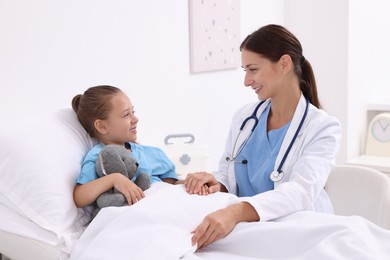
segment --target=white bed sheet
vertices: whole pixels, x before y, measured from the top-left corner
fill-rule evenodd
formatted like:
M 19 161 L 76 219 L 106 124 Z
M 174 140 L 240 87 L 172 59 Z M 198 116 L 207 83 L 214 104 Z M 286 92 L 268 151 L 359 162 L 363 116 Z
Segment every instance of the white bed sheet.
M 228 236 L 199 251 L 195 252 L 195 248 L 191 246 L 191 231 L 200 223 L 204 216 L 213 211 L 236 201 L 236 196 L 224 193 L 219 193 L 208 196 L 188 195 L 181 185 L 175 186 L 162 183 L 155 184 L 146 193 L 146 198 L 132 206 L 117 208 L 107 208 L 102 210 L 85 231 L 75 245 L 71 255 L 71 259 L 199 259 L 363 259 L 390 259 L 390 231 L 381 228 L 361 217 L 353 216 L 347 217 L 322 214 L 311 212 L 299 212 L 271 222 L 240 223 Z

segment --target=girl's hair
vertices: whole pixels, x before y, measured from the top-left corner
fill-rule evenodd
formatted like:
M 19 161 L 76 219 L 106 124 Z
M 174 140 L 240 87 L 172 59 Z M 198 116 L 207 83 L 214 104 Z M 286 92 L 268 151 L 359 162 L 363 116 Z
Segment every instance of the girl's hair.
M 302 53 L 302 47 L 298 39 L 289 31 L 280 25 L 270 24 L 259 29 L 246 37 L 242 43 L 241 42 L 240 50 L 246 50 L 260 54 L 273 62 L 277 62 L 282 56 L 286 54 L 290 56 L 292 60 L 295 74 L 298 76 L 300 88 L 304 96 L 309 99 L 310 103 L 311 103 L 318 108 L 321 108 L 317 93 L 316 82 L 312 68 L 308 60 L 306 60 Z
M 94 126 L 94 123 L 96 119 L 106 120 L 112 108 L 111 99 L 122 91 L 120 89 L 112 86 L 105 85 L 101 85 L 92 87 L 86 90 L 83 95 L 79 94 L 75 96 L 72 100 L 72 108 L 76 113 L 81 124 L 89 135 L 93 138 L 97 138 L 97 131 Z

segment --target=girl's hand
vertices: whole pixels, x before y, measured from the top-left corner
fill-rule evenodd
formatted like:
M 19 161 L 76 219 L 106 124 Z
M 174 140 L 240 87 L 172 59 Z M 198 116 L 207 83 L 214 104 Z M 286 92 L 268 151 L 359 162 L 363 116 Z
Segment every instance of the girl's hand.
M 145 197 L 144 193 L 141 188 L 140 188 L 128 178 L 125 176 L 119 173 L 115 173 L 114 184 L 114 188 L 115 188 L 125 196 L 127 200 L 129 205 L 131 205 L 137 202 L 143 198 Z
M 195 172 L 197 173 L 192 173 L 188 174 L 185 180 L 184 185 L 188 193 L 193 194 L 207 195 L 205 190 L 207 187 L 207 193 L 209 194 L 221 191 L 221 185 L 215 178 L 212 174 L 205 172 Z
M 209 191 L 209 187 L 207 185 L 203 185 L 200 190 L 200 191 L 196 194 L 205 196 L 211 194 Z
M 208 195 L 212 193 L 213 192 L 209 192 L 209 187 L 207 185 L 203 185 L 201 188 L 200 193 L 199 191 L 198 195 Z M 185 184 L 185 181 L 183 180 L 178 180 L 174 182 L 175 185 L 184 184 Z

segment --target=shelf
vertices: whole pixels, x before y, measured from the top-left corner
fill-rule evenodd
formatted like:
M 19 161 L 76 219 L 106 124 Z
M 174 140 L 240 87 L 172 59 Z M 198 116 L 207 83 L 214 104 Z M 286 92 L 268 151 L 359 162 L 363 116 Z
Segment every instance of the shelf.
M 361 155 L 363 156 L 361 156 L 357 157 L 350 160 L 346 163 L 349 164 L 358 165 L 373 168 L 382 172 L 390 176 L 390 157 L 380 156 Z
M 372 111 L 390 111 L 390 97 L 388 98 L 386 98 L 375 100 L 370 101 L 367 106 L 367 110 Z

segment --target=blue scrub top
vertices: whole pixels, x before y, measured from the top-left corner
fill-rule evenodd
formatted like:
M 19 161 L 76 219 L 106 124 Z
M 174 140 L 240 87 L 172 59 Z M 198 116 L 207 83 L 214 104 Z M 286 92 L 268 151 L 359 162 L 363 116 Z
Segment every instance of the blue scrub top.
M 131 150 L 130 155 L 134 157 L 137 161 L 139 165 L 137 172 L 137 176 L 141 173 L 145 173 L 149 175 L 151 180 L 151 183 L 160 182 L 165 178 L 172 178 L 177 180 L 178 178 L 175 171 L 175 167 L 173 163 L 166 155 L 162 150 L 156 147 L 140 145 L 135 143 L 129 143 Z M 76 181 L 76 183 L 80 184 L 84 184 L 98 178 L 95 167 L 96 160 L 98 155 L 104 146 L 105 145 L 101 143 L 96 145 L 88 152 L 83 161 L 82 166 L 81 172 Z
M 266 191 L 274 189 L 274 184 L 270 177 L 271 172 L 274 170 L 275 162 L 286 133 L 291 121 L 278 129 L 267 132 L 267 120 L 270 109 L 270 103 L 260 116 L 258 124 L 239 155 L 237 157 L 235 161 L 235 175 L 237 184 L 238 196 L 253 196 Z M 247 160 L 246 164 L 241 163 L 242 160 Z

